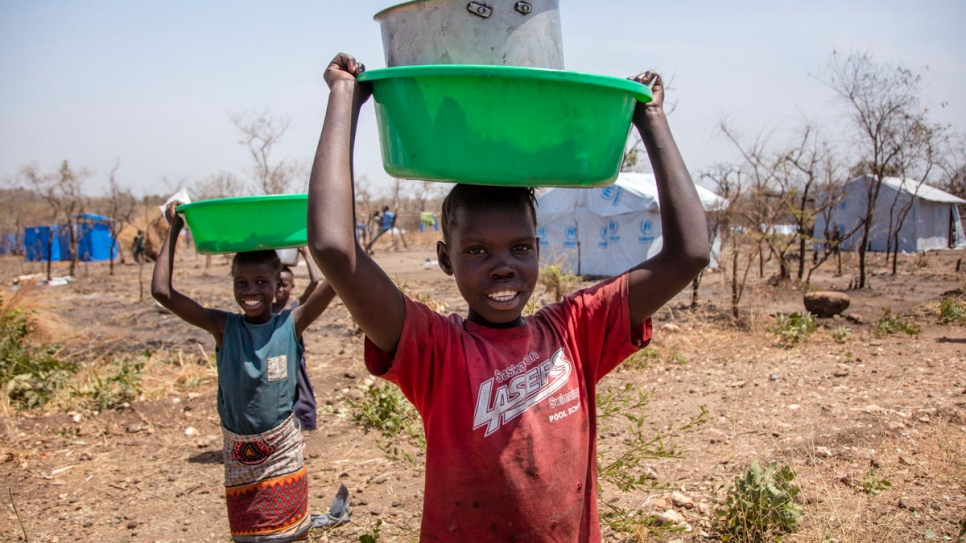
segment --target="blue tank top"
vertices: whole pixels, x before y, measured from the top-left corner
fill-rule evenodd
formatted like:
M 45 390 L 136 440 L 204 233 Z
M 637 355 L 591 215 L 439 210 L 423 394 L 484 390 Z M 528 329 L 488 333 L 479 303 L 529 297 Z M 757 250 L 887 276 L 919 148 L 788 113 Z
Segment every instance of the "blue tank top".
M 250 324 L 239 314 L 228 313 L 221 347 L 216 354 L 218 378 L 218 411 L 223 425 L 231 432 L 243 435 L 259 434 L 272 429 L 285 420 L 292 412 L 297 390 L 298 363 L 303 353 L 302 344 L 296 336 L 294 322 L 290 310 L 286 310 L 262 324 Z

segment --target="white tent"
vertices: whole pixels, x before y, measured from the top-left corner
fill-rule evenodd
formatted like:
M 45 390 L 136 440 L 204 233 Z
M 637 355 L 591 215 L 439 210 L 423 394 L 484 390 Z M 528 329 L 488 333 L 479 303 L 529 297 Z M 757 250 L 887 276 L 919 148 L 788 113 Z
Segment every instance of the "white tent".
M 540 239 L 540 256 L 542 264 L 560 264 L 565 272 L 586 275 L 607 277 L 619 274 L 658 253 L 662 245 L 662 236 L 657 189 L 653 174 L 623 172 L 611 186 L 590 189 L 570 188 L 554 188 L 539 196 L 537 209 L 538 235 Z M 709 190 L 696 186 L 705 209 L 710 211 L 724 209 L 728 202 Z M 712 264 L 716 261 L 717 251 L 713 246 Z
M 902 252 L 915 252 L 928 250 L 966 247 L 966 239 L 957 206 L 966 202 L 962 199 L 931 186 L 907 179 L 887 177 L 883 179 L 876 203 L 867 246 L 868 251 L 883 252 L 889 249 L 890 209 L 894 217 L 901 209 L 908 208 L 908 213 L 899 231 L 898 250 Z M 844 198 L 831 212 L 828 231 L 833 233 L 835 227 L 844 235 L 854 229 L 867 212 L 868 189 L 874 178 L 863 176 L 847 182 L 844 187 Z M 823 214 L 816 218 L 813 235 L 818 241 L 824 241 L 827 221 Z M 852 235 L 842 240 L 841 249 L 854 250 L 861 241 L 862 233 L 860 229 Z

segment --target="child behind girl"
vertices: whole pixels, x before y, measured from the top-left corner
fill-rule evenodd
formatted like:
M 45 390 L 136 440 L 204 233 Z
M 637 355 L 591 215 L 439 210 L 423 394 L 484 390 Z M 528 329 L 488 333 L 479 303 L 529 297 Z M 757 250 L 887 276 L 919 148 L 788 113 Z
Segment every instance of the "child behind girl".
M 303 459 L 303 442 L 298 422 L 293 414 L 299 365 L 303 352 L 301 334 L 325 309 L 334 297 L 334 290 L 326 282 L 315 289 L 304 303 L 275 315 L 272 310 L 280 275 L 281 263 L 273 250 L 237 253 L 232 262 L 234 297 L 243 312 L 238 314 L 205 307 L 171 287 L 176 240 L 185 223 L 175 210 L 177 201 L 164 210 L 170 226 L 155 266 L 152 283 L 152 295 L 163 306 L 190 324 L 208 331 L 215 338 L 218 379 L 217 406 L 224 436 L 225 489 L 231 535 L 234 541 L 246 543 L 305 541 L 312 524 L 308 511 L 308 484 Z
M 306 263 L 308 269 L 310 282 L 297 300 L 290 298 L 295 285 L 293 271 L 287 266 L 282 266 L 280 273 L 280 279 L 275 300 L 272 306 L 272 312 L 278 314 L 287 309 L 293 309 L 306 302 L 318 286 L 321 274 L 313 260 L 305 255 L 305 247 L 300 247 L 298 251 Z M 304 351 L 299 363 L 297 385 L 297 395 L 293 410 L 303 431 L 312 431 L 317 429 L 317 406 L 312 385 L 307 372 Z

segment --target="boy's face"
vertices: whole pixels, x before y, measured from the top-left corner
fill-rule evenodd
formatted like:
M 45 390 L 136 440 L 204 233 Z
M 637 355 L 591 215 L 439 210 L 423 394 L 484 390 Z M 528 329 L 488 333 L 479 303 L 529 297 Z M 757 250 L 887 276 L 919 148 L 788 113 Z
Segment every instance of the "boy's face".
M 266 262 L 258 264 L 236 264 L 233 268 L 234 294 L 235 300 L 243 310 L 249 322 L 258 323 L 267 322 L 271 317 L 271 306 L 276 294 L 278 282 L 278 271 Z
M 539 273 L 538 241 L 533 223 L 527 211 L 520 206 L 493 206 L 489 207 L 462 207 L 456 210 L 453 230 L 450 234 L 450 244 L 439 242 L 437 246 L 438 261 L 444 272 L 454 276 L 461 295 L 469 304 L 468 320 L 485 326 L 498 327 L 516 326 L 522 324 L 521 315 L 535 287 Z
M 292 289 L 294 288 L 294 275 L 290 272 L 282 271 L 280 274 L 280 279 L 275 299 L 281 304 L 287 303 L 290 297 Z

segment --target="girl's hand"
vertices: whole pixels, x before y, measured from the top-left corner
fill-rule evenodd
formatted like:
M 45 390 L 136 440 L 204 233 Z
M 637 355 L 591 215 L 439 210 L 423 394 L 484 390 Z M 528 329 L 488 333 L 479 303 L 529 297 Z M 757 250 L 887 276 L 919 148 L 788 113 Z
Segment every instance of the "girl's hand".
M 169 224 L 173 227 L 177 226 L 179 229 L 183 224 L 183 218 L 178 214 L 176 209 L 178 205 L 180 205 L 184 202 L 178 201 L 174 201 L 169 204 L 165 209 L 165 218 Z
M 648 71 L 628 79 L 644 84 L 649 87 L 652 93 L 652 100 L 646 104 L 638 102 L 636 106 L 634 117 L 635 122 L 643 121 L 643 117 L 648 110 L 655 110 L 653 111 L 663 110 L 664 96 L 664 88 L 662 79 L 658 73 L 652 71 Z

